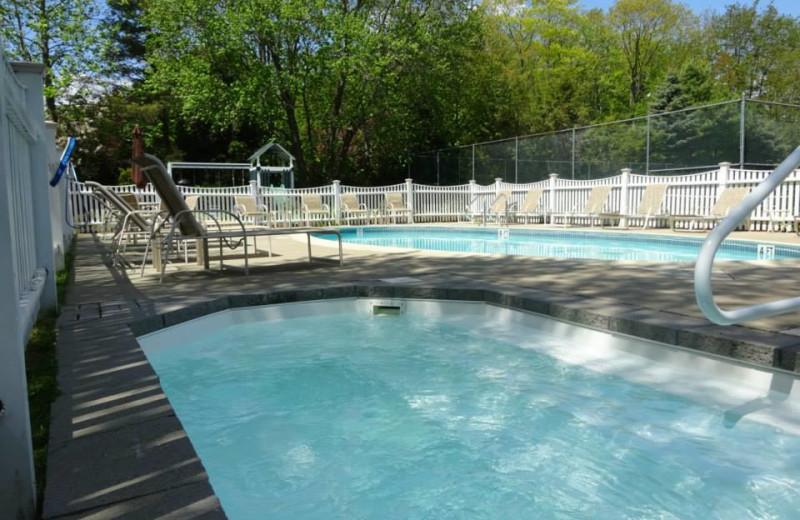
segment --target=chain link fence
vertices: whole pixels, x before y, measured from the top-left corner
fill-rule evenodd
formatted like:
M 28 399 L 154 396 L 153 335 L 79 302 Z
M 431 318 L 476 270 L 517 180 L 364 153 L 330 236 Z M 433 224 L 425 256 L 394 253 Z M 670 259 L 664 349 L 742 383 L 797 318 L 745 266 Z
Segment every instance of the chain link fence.
M 602 178 L 618 174 L 622 168 L 630 168 L 636 173 L 658 175 L 696 172 L 716 168 L 720 162 L 729 162 L 741 168 L 765 169 L 775 166 L 800 144 L 800 105 L 745 99 L 740 99 L 613 122 L 574 128 L 562 131 L 518 137 L 423 153 L 411 157 L 411 176 L 415 181 L 429 184 L 450 185 L 464 184 L 472 180 L 485 186 L 500 178 L 507 182 L 523 183 L 541 181 L 556 172 L 562 178 L 584 180 Z

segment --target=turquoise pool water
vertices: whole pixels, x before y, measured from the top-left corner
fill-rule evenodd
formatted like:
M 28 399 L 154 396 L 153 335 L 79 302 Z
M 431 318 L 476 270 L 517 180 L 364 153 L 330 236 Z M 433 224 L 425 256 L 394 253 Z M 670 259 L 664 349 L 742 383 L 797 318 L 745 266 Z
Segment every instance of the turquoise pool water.
M 701 519 L 796 518 L 800 507 L 800 438 L 756 422 L 726 423 L 724 410 L 555 360 L 539 350 L 480 335 L 446 319 L 414 315 L 377 318 L 362 312 L 229 325 L 185 343 L 146 351 L 169 398 L 203 462 L 227 515 L 233 520 L 258 519 L 578 519 Z M 546 349 L 567 341 L 546 331 L 529 330 L 531 345 Z
M 631 233 L 597 232 L 591 231 L 510 229 L 508 239 L 498 237 L 498 228 L 422 226 L 380 226 L 376 227 L 351 227 L 342 229 L 343 240 L 347 243 L 441 251 L 469 253 L 519 255 L 544 257 L 598 259 L 605 260 L 679 261 L 695 261 L 703 238 L 698 238 L 663 235 L 659 236 Z M 758 244 L 745 241 L 728 240 L 721 246 L 716 260 L 743 260 L 772 259 L 768 252 L 763 251 L 759 254 Z M 768 244 L 774 247 L 774 260 L 800 258 L 800 247 L 775 244 Z M 318 237 L 331 240 L 335 238 L 329 235 Z

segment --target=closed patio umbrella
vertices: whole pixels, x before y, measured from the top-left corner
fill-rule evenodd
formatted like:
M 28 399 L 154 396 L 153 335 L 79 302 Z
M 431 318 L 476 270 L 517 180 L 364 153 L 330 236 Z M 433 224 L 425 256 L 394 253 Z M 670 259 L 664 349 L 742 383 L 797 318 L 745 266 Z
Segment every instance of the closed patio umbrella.
M 138 125 L 135 125 L 133 132 L 132 158 L 142 157 L 145 152 L 143 137 L 143 134 Z M 140 167 L 136 162 L 132 162 L 131 177 L 135 185 L 140 189 L 144 189 L 148 182 L 145 174 L 141 171 Z

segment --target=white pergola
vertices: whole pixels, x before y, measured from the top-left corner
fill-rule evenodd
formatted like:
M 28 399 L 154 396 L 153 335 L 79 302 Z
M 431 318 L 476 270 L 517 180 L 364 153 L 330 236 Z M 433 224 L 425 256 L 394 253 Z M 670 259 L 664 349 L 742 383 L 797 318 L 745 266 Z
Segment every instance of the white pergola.
M 280 174 L 282 183 L 285 187 L 294 188 L 293 167 L 295 158 L 283 147 L 279 144 L 271 141 L 260 148 L 249 157 L 250 179 L 257 181 L 259 187 L 264 186 L 269 186 L 269 176 L 272 174 Z M 268 151 L 285 159 L 289 163 L 282 166 L 262 166 L 261 159 Z
M 295 157 L 279 144 L 274 142 L 269 142 L 260 148 L 249 157 L 247 163 L 186 162 L 169 162 L 166 167 L 171 178 L 176 170 L 233 171 L 249 171 L 249 181 L 256 181 L 258 186 L 269 186 L 269 179 L 271 174 L 280 174 L 283 186 L 290 188 L 294 187 L 293 169 Z M 284 159 L 289 163 L 279 166 L 266 166 L 261 164 L 262 157 L 268 153 L 272 153 Z
M 251 168 L 249 163 L 224 163 L 202 162 L 169 162 L 166 167 L 171 178 L 175 170 L 201 170 L 208 171 L 213 170 L 236 171 L 249 171 Z

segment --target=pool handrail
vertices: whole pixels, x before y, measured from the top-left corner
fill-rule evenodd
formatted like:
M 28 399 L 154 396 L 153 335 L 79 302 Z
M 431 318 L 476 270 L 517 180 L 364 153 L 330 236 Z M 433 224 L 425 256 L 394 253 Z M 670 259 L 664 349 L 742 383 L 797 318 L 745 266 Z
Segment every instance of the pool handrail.
M 741 222 L 789 176 L 800 164 L 800 145 L 787 158 L 776 167 L 774 171 L 751 192 L 709 233 L 701 247 L 695 266 L 694 279 L 696 301 L 704 315 L 711 321 L 720 325 L 730 325 L 746 321 L 769 317 L 794 311 L 800 309 L 800 296 L 731 310 L 722 310 L 715 302 L 711 281 L 713 263 L 718 249 L 727 236 L 739 226 Z

